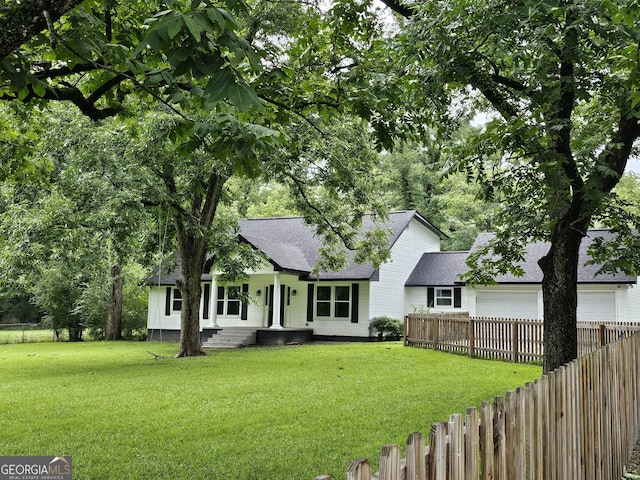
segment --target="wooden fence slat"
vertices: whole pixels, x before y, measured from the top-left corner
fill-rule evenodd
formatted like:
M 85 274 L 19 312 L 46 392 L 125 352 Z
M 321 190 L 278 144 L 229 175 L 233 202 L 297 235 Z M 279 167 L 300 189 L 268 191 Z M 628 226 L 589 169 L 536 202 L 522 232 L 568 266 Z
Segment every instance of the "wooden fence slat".
M 430 465 L 429 469 L 430 473 L 430 480 L 446 480 L 446 454 L 447 450 L 446 433 L 446 429 L 444 423 L 437 423 L 432 425 L 430 433 Z M 418 480 L 420 477 L 409 475 L 409 471 L 407 471 L 406 480 Z
M 511 391 L 507 391 L 505 396 L 504 405 L 505 438 L 504 442 L 505 446 L 506 466 L 506 478 L 512 479 L 519 478 L 516 473 L 516 417 L 516 409 L 515 392 Z
M 508 480 L 507 473 L 506 440 L 506 430 L 504 408 L 504 400 L 502 396 L 497 396 L 494 401 L 493 422 L 494 463 L 494 472 L 496 480 Z
M 543 427 L 545 419 L 543 413 L 543 400 L 542 383 L 540 379 L 536 379 L 533 386 L 533 398 L 532 419 L 534 426 L 532 433 L 533 438 L 532 455 L 533 463 L 532 474 L 532 478 L 536 479 L 543 479 L 543 472 L 544 446 Z
M 480 419 L 480 458 L 481 480 L 490 480 L 495 479 L 494 456 L 493 409 L 492 403 L 488 401 L 484 401 L 481 406 Z
M 347 471 L 347 480 L 371 480 L 371 471 L 369 463 L 367 459 L 360 458 L 362 459 L 356 459 L 351 462 L 349 467 Z
M 406 451 L 407 456 L 406 465 L 406 480 L 423 480 L 425 477 L 425 441 L 422 433 L 417 432 L 410 434 L 407 440 Z M 432 443 L 432 449 L 434 448 Z
M 544 479 L 553 479 L 555 474 L 554 467 L 554 456 L 555 432 L 553 425 L 555 415 L 553 408 L 551 391 L 553 390 L 554 385 L 551 384 L 551 380 L 555 375 L 545 375 L 542 380 L 544 386 L 543 388 L 544 432 L 544 438 L 547 440 L 544 445 Z
M 380 457 L 380 463 L 379 480 L 401 480 L 400 467 L 401 463 L 400 456 L 400 450 L 397 444 L 386 444 L 382 449 Z
M 480 440 L 479 417 L 477 409 L 472 407 L 467 409 L 465 421 L 464 442 L 464 480 L 479 480 L 480 445 Z
M 451 480 L 464 480 L 464 469 L 465 465 L 464 450 L 464 423 L 460 414 L 452 414 L 450 418 L 448 426 L 449 436 L 448 460 L 449 470 L 448 478 Z

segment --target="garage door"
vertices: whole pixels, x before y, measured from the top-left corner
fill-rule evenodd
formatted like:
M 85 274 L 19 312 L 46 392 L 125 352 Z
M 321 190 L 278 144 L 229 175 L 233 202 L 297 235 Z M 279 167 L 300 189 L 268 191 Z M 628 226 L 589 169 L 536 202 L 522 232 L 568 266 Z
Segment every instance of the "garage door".
M 538 319 L 538 293 L 534 291 L 532 292 L 477 292 L 476 299 L 476 316 L 481 317 L 509 318 L 530 319 Z
M 607 322 L 616 321 L 615 292 L 578 292 L 577 320 L 585 322 Z

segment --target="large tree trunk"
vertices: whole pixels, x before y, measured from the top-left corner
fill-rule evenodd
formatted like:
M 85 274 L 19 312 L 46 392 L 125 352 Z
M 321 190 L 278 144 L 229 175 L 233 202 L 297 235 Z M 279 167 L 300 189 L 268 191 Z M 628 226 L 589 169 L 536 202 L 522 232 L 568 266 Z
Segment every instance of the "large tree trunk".
M 552 237 L 551 246 L 547 254 L 538 261 L 543 273 L 542 283 L 544 323 L 544 361 L 543 368 L 545 373 L 550 372 L 577 358 L 577 280 L 579 248 L 585 231 L 569 222 L 559 222 L 555 229 Z
M 111 269 L 111 284 L 109 310 L 107 316 L 105 336 L 106 340 L 120 340 L 122 337 L 122 321 L 123 299 L 123 288 L 122 267 L 119 265 L 113 265 Z
M 180 238 L 179 243 L 179 250 L 181 255 L 182 277 L 177 286 L 180 290 L 182 295 L 181 329 L 179 350 L 175 357 L 204 355 L 200 333 L 200 315 L 201 279 L 206 249 L 206 240 L 202 238 Z

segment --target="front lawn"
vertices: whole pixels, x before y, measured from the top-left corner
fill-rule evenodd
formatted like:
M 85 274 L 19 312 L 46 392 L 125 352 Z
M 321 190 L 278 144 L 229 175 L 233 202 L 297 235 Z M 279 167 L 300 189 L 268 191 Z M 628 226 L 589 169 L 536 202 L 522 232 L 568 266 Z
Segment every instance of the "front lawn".
M 381 446 L 390 442 L 405 444 L 407 435 L 418 430 L 428 434 L 430 425 L 525 383 L 541 375 L 541 367 L 479 360 L 432 351 L 404 347 L 396 342 L 261 348 L 213 352 L 206 357 L 156 360 L 146 350 L 169 357 L 177 351 L 176 344 L 87 342 L 78 344 L 56 343 L 0 345 L 0 455 L 72 455 L 74 479 L 206 479 L 307 480 L 324 473 L 343 479 L 350 460 L 361 457 L 369 458 L 375 470 Z

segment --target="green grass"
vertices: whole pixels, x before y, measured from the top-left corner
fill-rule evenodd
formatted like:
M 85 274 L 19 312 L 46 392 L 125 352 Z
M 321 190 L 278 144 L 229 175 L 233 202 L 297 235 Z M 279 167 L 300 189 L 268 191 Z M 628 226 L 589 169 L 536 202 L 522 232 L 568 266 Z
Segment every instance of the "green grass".
M 380 447 L 389 442 L 404 444 L 408 434 L 416 431 L 429 432 L 430 424 L 447 418 L 539 376 L 541 367 L 477 360 L 431 351 L 403 347 L 400 343 L 339 344 L 223 351 L 197 358 L 155 360 L 146 350 L 168 356 L 176 353 L 176 344 L 91 342 L 75 344 L 53 343 L 0 345 L 0 451 L 2 455 L 73 455 L 74 479 L 261 479 L 307 479 L 326 472 L 341 480 L 351 459 L 368 457 L 376 470 Z

